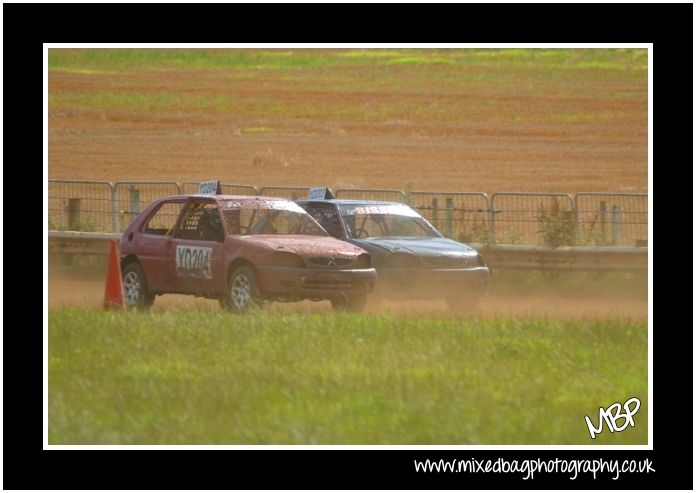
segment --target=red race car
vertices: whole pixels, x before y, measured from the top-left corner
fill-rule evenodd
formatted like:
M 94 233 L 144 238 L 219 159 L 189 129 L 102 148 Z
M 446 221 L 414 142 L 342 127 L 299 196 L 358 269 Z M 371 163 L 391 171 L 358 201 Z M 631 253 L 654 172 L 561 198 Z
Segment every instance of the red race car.
M 367 294 L 373 290 L 376 278 L 370 255 L 363 249 L 331 237 L 311 216 L 295 203 L 279 198 L 218 195 L 190 195 L 160 198 L 149 205 L 126 229 L 121 240 L 121 263 L 126 306 L 143 308 L 151 306 L 156 296 L 167 293 L 191 294 L 219 300 L 222 306 L 236 312 L 242 312 L 264 301 L 330 300 L 334 308 L 358 311 L 364 307 Z

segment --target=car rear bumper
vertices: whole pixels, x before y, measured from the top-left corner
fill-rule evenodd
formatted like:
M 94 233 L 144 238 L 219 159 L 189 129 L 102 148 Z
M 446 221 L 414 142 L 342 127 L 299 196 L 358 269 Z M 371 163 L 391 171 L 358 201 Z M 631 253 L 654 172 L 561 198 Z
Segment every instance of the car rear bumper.
M 375 269 L 328 270 L 280 267 L 263 267 L 258 269 L 260 289 L 264 294 L 277 296 L 281 295 L 296 296 L 300 298 L 327 299 L 333 298 L 342 293 L 349 294 L 355 294 L 371 292 L 375 286 L 377 274 Z
M 388 268 L 380 269 L 378 275 L 377 292 L 382 296 L 388 298 L 432 299 L 445 298 L 461 298 L 468 296 L 479 298 L 487 293 L 490 282 L 490 271 L 486 266 L 464 269 L 433 269 L 411 268 Z

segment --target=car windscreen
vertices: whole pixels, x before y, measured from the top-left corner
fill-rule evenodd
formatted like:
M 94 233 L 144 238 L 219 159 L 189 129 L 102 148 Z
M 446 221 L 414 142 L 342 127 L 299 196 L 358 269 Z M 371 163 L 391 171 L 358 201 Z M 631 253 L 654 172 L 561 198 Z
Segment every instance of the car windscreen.
M 299 235 L 307 235 L 328 236 L 326 232 L 313 218 L 297 205 L 289 202 L 273 202 L 259 203 L 254 202 L 250 204 L 240 203 L 236 205 L 232 203 L 222 210 L 226 225 L 227 234 L 234 235 L 294 234 Z
M 437 237 L 441 235 L 415 211 L 406 205 L 394 204 L 393 205 L 363 206 L 345 205 L 339 206 L 339 211 L 344 222 L 350 238 L 383 237 Z

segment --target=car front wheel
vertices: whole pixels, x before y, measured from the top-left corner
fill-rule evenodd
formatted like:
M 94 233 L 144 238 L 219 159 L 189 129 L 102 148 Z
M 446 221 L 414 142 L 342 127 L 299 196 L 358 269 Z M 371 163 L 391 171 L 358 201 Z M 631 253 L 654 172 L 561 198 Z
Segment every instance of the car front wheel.
M 220 302 L 223 307 L 235 312 L 241 313 L 247 311 L 256 306 L 260 306 L 260 299 L 256 277 L 253 270 L 250 266 L 245 265 L 236 268 L 229 276 L 228 281 L 227 290 Z
M 122 273 L 125 304 L 127 308 L 132 308 L 145 309 L 151 307 L 154 302 L 155 295 L 150 292 L 145 275 L 140 265 L 136 263 L 131 263 L 124 268 Z
M 332 308 L 336 311 L 363 312 L 365 308 L 367 299 L 367 294 L 365 293 L 358 294 L 344 295 L 343 296 L 331 299 Z

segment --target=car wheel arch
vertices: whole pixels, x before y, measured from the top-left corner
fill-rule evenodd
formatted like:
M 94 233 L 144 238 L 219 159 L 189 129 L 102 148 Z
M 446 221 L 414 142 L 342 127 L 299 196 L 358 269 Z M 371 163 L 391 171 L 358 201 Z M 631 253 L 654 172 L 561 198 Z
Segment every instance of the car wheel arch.
M 255 266 L 252 262 L 247 259 L 242 257 L 238 257 L 233 260 L 228 266 L 226 270 L 226 280 L 229 280 L 229 276 L 231 275 L 233 271 L 239 267 L 244 265 L 249 266 L 257 277 L 258 279 L 258 272 Z
M 129 254 L 121 260 L 121 270 L 125 269 L 127 266 L 133 263 L 136 263 L 142 266 L 138 258 L 135 254 Z

